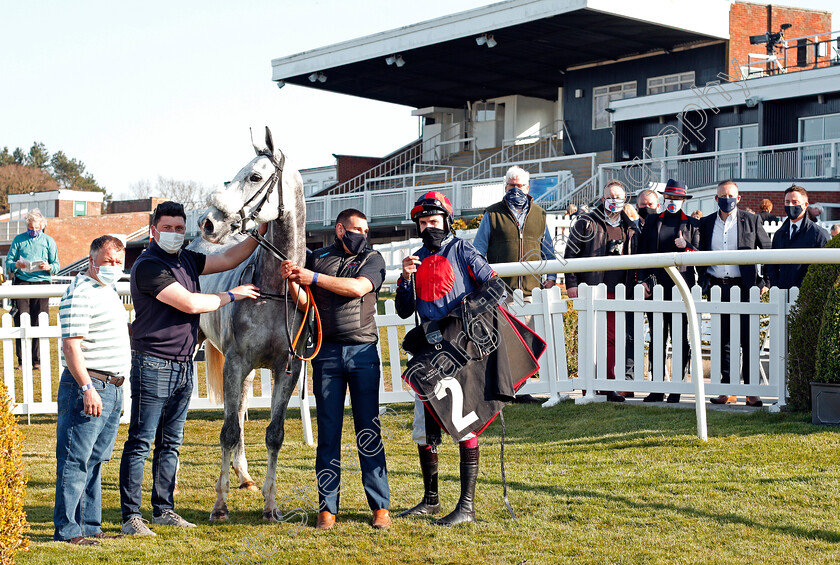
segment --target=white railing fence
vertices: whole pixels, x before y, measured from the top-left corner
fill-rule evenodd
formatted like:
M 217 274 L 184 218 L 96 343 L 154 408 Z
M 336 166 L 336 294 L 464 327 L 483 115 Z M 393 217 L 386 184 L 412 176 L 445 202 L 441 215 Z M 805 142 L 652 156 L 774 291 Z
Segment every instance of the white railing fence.
M 662 299 L 662 288 L 655 287 L 652 300 L 644 300 L 640 285 L 634 289 L 633 299 L 625 299 L 624 288 L 619 287 L 616 299 L 606 299 L 605 287 L 579 286 L 579 297 L 569 302 L 562 297 L 558 286 L 548 290 L 534 289 L 531 305 L 524 302 L 520 291 L 516 291 L 510 310 L 515 316 L 533 315 L 536 329 L 548 344 L 538 378 L 529 380 L 522 392 L 550 394 L 547 406 L 557 402 L 563 393 L 578 389 L 588 390 L 590 401 L 594 390 L 689 393 L 692 386 L 667 377 L 665 365 L 656 361 L 652 370 L 645 375 L 643 312 L 654 313 L 650 323 L 661 328 L 661 317 L 686 312 L 686 303 L 709 321 L 704 343 L 692 356 L 708 351 L 710 362 L 708 394 L 730 394 L 774 399 L 776 411 L 785 403 L 787 324 L 789 310 L 799 293 L 771 289 L 768 302 L 761 302 L 756 288 L 744 302 L 734 288 L 729 302 L 720 300 L 720 289 L 713 289 L 709 301 L 701 300 L 699 287 L 693 288 L 687 302 Z M 16 414 L 56 413 L 55 385 L 60 374 L 59 362 L 50 355 L 52 350 L 60 351 L 60 328 L 50 325 L 46 312 L 42 314 L 39 326 L 31 327 L 28 316 L 23 314 L 20 328 L 12 327 L 11 315 L 3 314 L 0 326 L 4 381 L 16 404 Z M 577 259 L 565 261 L 496 264 L 492 267 L 503 277 L 551 272 L 672 267 L 686 264 L 711 265 L 720 261 L 720 253 L 699 252 Z M 411 401 L 413 395 L 400 378 L 404 354 L 400 349 L 400 332 L 411 328 L 412 321 L 398 318 L 392 301 L 385 302 L 385 313 L 374 318 L 384 334 L 378 345 L 382 362 L 382 403 Z M 625 335 L 625 312 L 633 315 L 635 380 L 606 380 L 606 313 L 616 312 L 616 336 Z M 727 264 L 784 263 L 840 263 L 840 250 L 824 249 L 727 251 Z M 564 319 L 569 303 L 578 314 L 578 379 L 571 379 L 568 368 Z M 721 315 L 729 315 L 732 383 L 720 383 Z M 44 285 L 37 288 L 2 286 L 0 298 L 61 296 L 64 285 Z M 260 371 L 260 386 L 252 391 L 250 406 L 269 407 L 271 380 L 267 371 Z M 299 393 L 293 397 L 289 405 L 300 406 L 306 429 L 310 429 L 309 410 L 312 400 L 299 379 Z M 701 426 L 700 413 L 705 423 L 704 381 L 692 376 L 695 391 L 702 391 L 695 401 L 698 414 L 698 433 L 705 440 L 705 424 Z M 197 375 L 191 409 L 217 409 L 221 407 L 211 403 L 199 382 L 203 375 Z M 748 347 L 752 353 L 750 366 L 743 369 L 750 375 L 750 384 L 739 384 L 738 346 Z M 680 359 L 681 323 L 675 319 L 671 351 L 675 359 Z M 31 346 L 40 347 L 42 370 L 36 380 L 29 356 Z M 23 365 L 18 386 L 13 341 L 22 338 Z M 616 375 L 624 375 L 624 339 L 616 339 Z M 739 344 L 741 315 L 749 316 L 750 336 L 749 344 Z M 393 285 L 400 273 L 389 270 L 384 283 Z M 120 282 L 118 292 L 126 295 L 129 285 Z M 384 358 L 383 342 L 389 346 Z M 672 373 L 681 375 L 678 367 Z
M 579 378 L 575 388 L 591 390 L 693 394 L 692 376 L 682 382 L 682 318 L 686 311 L 685 303 L 675 290 L 672 300 L 665 300 L 663 286 L 653 287 L 652 299 L 644 300 L 644 288 L 637 284 L 631 294 L 626 296 L 624 285 L 617 286 L 614 299 L 607 299 L 605 285 L 594 287 L 580 285 L 578 298 L 572 303 L 579 316 L 578 344 Z M 704 391 L 711 395 L 761 396 L 767 399 L 776 399 L 776 409 L 785 404 L 785 366 L 787 343 L 787 318 L 790 308 L 798 296 L 798 288 L 788 291 L 772 288 L 767 302 L 762 302 L 758 288 L 752 288 L 747 300 L 741 302 L 740 289 L 734 287 L 729 301 L 721 301 L 721 289 L 713 286 L 709 300 L 701 300 L 701 287 L 695 286 L 690 290 L 699 316 L 697 321 L 704 329 L 701 355 L 711 363 Z M 663 361 L 660 340 L 646 346 L 645 338 L 649 337 L 648 326 L 661 328 L 666 317 L 671 317 L 672 331 L 669 357 L 672 363 L 670 370 Z M 615 350 L 615 380 L 606 379 L 607 361 L 606 348 L 599 345 L 606 342 L 606 318 L 608 312 L 615 312 L 615 333 L 616 337 Z M 730 335 L 730 366 L 731 384 L 721 384 L 722 315 L 729 315 Z M 740 343 L 741 314 L 749 316 L 750 340 L 748 344 Z M 750 365 L 741 370 L 738 352 L 740 347 L 750 348 Z M 626 353 L 634 360 L 632 381 L 624 380 Z M 633 336 L 634 352 L 625 352 L 625 333 Z M 749 376 L 750 384 L 741 384 L 736 376 L 742 373 Z M 653 355 L 653 366 L 651 371 L 645 356 L 646 352 Z M 626 327 L 626 312 L 632 316 L 631 328 Z M 645 313 L 653 315 L 645 324 Z
M 422 240 L 418 237 L 392 242 L 373 245 L 373 248 L 383 256 L 388 270 L 394 270 L 401 269 L 402 260 L 422 246 Z M 558 257 L 562 257 L 565 250 L 565 246 L 569 235 L 569 231 L 574 220 L 565 215 L 555 214 L 546 214 L 546 226 L 553 238 L 555 252 Z M 456 231 L 456 236 L 467 241 L 473 242 L 478 229 Z
M 608 180 L 621 180 L 633 193 L 646 187 L 652 182 L 663 183 L 672 178 L 684 180 L 689 188 L 711 186 L 722 180 L 750 178 L 769 180 L 779 180 L 821 178 L 831 178 L 837 176 L 840 157 L 840 139 L 804 142 L 656 158 L 649 158 L 598 165 L 599 177 L 599 186 L 604 186 Z
M 361 191 L 345 194 L 339 194 L 320 197 L 311 197 L 306 200 L 306 220 L 308 225 L 315 224 L 332 225 L 339 212 L 348 208 L 356 208 L 372 218 L 382 219 L 387 218 L 395 222 L 409 221 L 411 207 L 421 195 L 430 191 L 437 191 L 447 196 L 452 203 L 455 216 L 470 215 L 480 212 L 490 205 L 501 200 L 504 194 L 503 183 L 500 176 L 498 180 L 480 180 L 449 182 L 435 182 L 428 184 L 413 184 L 407 181 L 405 186 L 394 188 Z M 556 180 L 555 186 L 548 190 L 549 205 L 559 201 L 565 192 L 575 189 L 569 171 L 555 171 L 549 173 L 533 174 L 531 179 L 541 179 Z M 403 178 L 395 177 L 395 182 Z
M 617 290 L 616 299 L 606 299 L 605 288 L 581 285 L 579 297 L 569 302 L 561 296 L 559 286 L 549 290 L 534 289 L 532 303 L 524 303 L 518 290 L 510 310 L 517 316 L 534 316 L 536 330 L 548 344 L 539 378 L 529 380 L 524 391 L 535 394 L 549 393 L 553 398 L 576 389 L 646 392 L 690 392 L 690 384 L 668 379 L 668 369 L 658 359 L 651 374 L 644 360 L 646 330 L 643 313 L 654 312 L 653 324 L 660 327 L 663 316 L 684 314 L 686 308 L 680 299 L 662 300 L 662 287 L 654 287 L 654 300 L 644 300 L 642 286 L 634 288 L 634 299 L 625 299 L 623 285 Z M 708 349 L 711 353 L 711 378 L 708 390 L 710 394 L 754 395 L 783 400 L 787 310 L 789 306 L 787 293 L 774 288 L 768 304 L 761 302 L 756 290 L 747 302 L 740 302 L 737 291 L 733 291 L 732 302 L 721 302 L 719 290 L 714 290 L 710 301 L 700 301 L 700 288 L 695 287 L 693 291 L 698 311 L 711 317 Z M 52 414 L 56 412 L 56 384 L 63 368 L 51 352 L 60 350 L 60 327 L 49 325 L 48 314 L 42 313 L 39 326 L 31 326 L 28 314 L 21 315 L 21 327 L 13 328 L 11 316 L 3 314 L 0 335 L 2 343 L 4 381 L 16 403 L 15 414 Z M 393 300 L 385 302 L 385 313 L 376 317 L 377 326 L 383 331 L 379 346 L 382 363 L 381 403 L 412 401 L 412 393 L 401 379 L 401 363 L 407 356 L 400 350 L 401 336 L 413 326 L 413 319 L 403 320 L 397 316 Z M 730 384 L 721 385 L 719 379 L 720 314 L 750 314 L 752 363 L 749 369 L 752 376 L 750 385 Z M 616 312 L 616 335 L 625 335 L 624 312 L 635 313 L 635 381 L 606 380 L 606 349 L 599 345 L 606 343 L 606 312 Z M 579 378 L 570 380 L 567 363 L 563 314 L 567 313 L 567 303 L 578 312 Z M 260 370 L 259 385 L 251 389 L 249 405 L 256 408 L 269 408 L 271 399 L 270 371 Z M 211 402 L 206 393 L 206 375 L 197 373 L 190 410 L 217 409 L 222 407 Z M 22 339 L 23 364 L 21 386 L 16 383 L 14 344 L 15 339 Z M 624 340 L 616 342 L 616 375 L 624 375 Z M 738 348 L 740 316 L 730 316 L 732 351 Z M 309 408 L 314 403 L 304 389 L 303 400 L 298 389 L 289 406 Z M 681 354 L 681 325 L 675 322 L 672 355 L 678 360 Z M 30 360 L 32 346 L 40 347 L 41 372 L 33 371 Z M 759 369 L 760 349 L 774 352 L 765 371 Z M 764 332 L 770 339 L 759 339 L 760 318 L 767 320 Z M 738 375 L 738 367 L 733 367 L 732 375 Z M 129 400 L 126 394 L 126 415 Z

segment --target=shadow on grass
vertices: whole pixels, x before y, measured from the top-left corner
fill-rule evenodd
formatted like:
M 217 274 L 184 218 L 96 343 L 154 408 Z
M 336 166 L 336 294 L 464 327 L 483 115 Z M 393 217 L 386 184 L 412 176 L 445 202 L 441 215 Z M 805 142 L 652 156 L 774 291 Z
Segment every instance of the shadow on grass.
M 314 528 L 317 518 L 317 507 L 302 505 L 296 507 L 290 506 L 280 510 L 280 516 L 285 516 L 286 520 L 273 521 L 263 520 L 262 509 L 231 512 L 230 519 L 224 522 L 209 522 L 209 509 L 179 506 L 176 511 L 186 519 L 195 523 L 202 530 L 225 532 L 243 526 L 262 526 L 274 524 L 287 524 L 291 526 L 300 526 L 300 511 L 306 512 L 305 528 Z M 33 543 L 47 543 L 53 541 L 53 508 L 46 506 L 26 506 L 27 521 L 32 528 L 28 535 Z M 103 532 L 116 534 L 122 521 L 120 508 L 104 507 L 102 513 Z M 346 524 L 356 523 L 370 525 L 372 518 L 371 512 L 348 509 L 341 509 L 339 521 Z M 150 525 L 151 529 L 159 531 L 179 532 L 178 528 Z M 150 510 L 145 517 L 151 519 Z M 294 534 L 294 530 L 286 533 Z
M 621 504 L 634 509 L 645 509 L 653 511 L 667 511 L 679 513 L 689 517 L 713 521 L 722 525 L 739 525 L 781 534 L 814 540 L 819 540 L 831 543 L 840 543 L 840 532 L 821 529 L 807 529 L 789 525 L 766 523 L 750 517 L 729 512 L 719 514 L 698 509 L 693 507 L 659 503 L 648 503 L 626 497 L 593 491 L 571 490 L 559 487 L 541 487 L 517 482 L 509 483 L 509 487 L 530 491 L 537 491 L 550 493 L 554 495 L 575 498 L 598 499 Z M 559 520 L 565 519 L 562 515 L 555 518 Z
M 587 442 L 614 443 L 628 442 L 628 438 L 659 435 L 663 440 L 672 440 L 679 436 L 696 436 L 696 413 L 691 410 L 678 410 L 662 407 L 656 407 L 600 404 L 580 406 L 565 402 L 547 409 L 537 405 L 510 405 L 504 409 L 506 424 L 506 441 L 512 443 L 560 443 L 566 445 L 582 444 Z M 772 414 L 766 411 L 757 411 L 749 414 L 708 411 L 707 416 L 709 438 L 725 436 L 746 437 L 781 433 L 805 436 L 833 430 L 810 424 L 810 415 L 797 413 Z M 482 434 L 482 438 L 501 438 L 501 428 L 497 420 Z M 555 429 L 545 430 L 544 422 L 554 420 L 558 425 Z M 651 447 L 660 445 L 658 439 L 649 443 Z M 633 443 L 632 447 L 638 447 L 638 443 Z

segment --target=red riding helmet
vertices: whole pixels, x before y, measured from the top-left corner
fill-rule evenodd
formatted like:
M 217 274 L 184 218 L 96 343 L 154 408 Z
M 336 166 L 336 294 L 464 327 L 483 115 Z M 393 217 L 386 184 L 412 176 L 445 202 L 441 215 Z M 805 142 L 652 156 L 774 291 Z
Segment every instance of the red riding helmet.
M 450 227 L 454 221 L 453 210 L 450 200 L 444 194 L 435 191 L 423 194 L 416 202 L 410 213 L 412 221 L 418 222 L 421 217 L 436 215 L 443 215 L 447 226 Z

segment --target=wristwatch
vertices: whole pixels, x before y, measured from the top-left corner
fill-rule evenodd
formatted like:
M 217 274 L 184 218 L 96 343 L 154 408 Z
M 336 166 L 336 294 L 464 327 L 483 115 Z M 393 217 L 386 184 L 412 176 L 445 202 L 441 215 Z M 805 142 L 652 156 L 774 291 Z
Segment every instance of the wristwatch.
M 83 393 L 86 392 L 86 391 L 94 388 L 94 384 L 92 382 L 81 386 L 81 390 Z

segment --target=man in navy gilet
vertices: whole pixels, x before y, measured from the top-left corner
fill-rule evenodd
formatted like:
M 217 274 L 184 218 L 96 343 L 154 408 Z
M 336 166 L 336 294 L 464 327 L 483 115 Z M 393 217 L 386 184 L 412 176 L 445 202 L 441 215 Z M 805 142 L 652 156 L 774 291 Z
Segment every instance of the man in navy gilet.
M 154 524 L 184 527 L 196 527 L 174 512 L 174 485 L 187 411 L 193 388 L 193 356 L 195 352 L 200 313 L 213 311 L 236 300 L 258 298 L 259 292 L 255 285 L 246 284 L 218 294 L 201 294 L 198 276 L 229 270 L 248 258 L 257 246 L 255 240 L 249 238 L 219 254 L 206 255 L 182 248 L 186 226 L 186 215 L 181 204 L 168 201 L 158 205 L 153 216 L 149 246 L 132 266 L 130 287 L 136 318 L 132 325 L 130 382 L 132 403 L 130 425 L 122 456 L 120 470 L 120 486 L 123 532 L 128 535 L 157 535 L 148 528 L 140 510 L 144 464 L 154 440 L 152 503 Z M 268 224 L 264 224 L 259 231 L 264 234 Z

